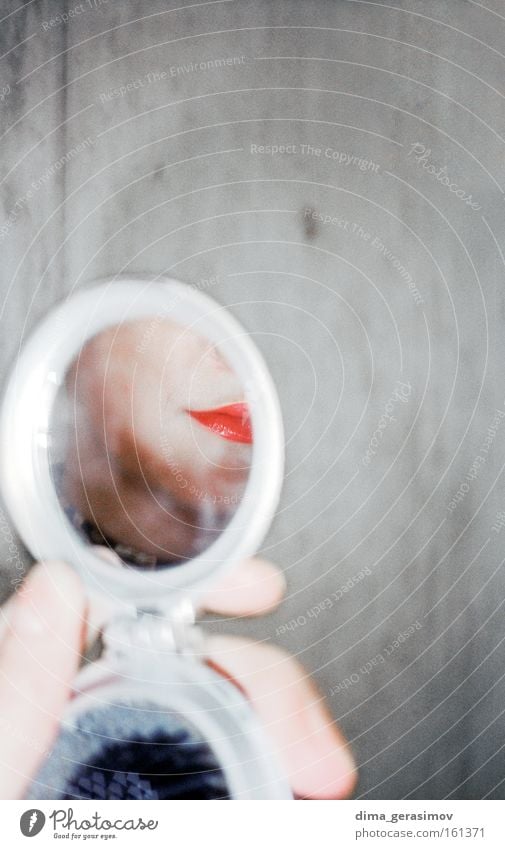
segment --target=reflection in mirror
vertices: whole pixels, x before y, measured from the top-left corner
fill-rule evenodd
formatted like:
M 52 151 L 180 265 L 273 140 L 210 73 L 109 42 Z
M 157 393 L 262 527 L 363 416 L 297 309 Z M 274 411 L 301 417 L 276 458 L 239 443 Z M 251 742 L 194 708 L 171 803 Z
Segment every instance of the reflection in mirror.
M 72 362 L 59 392 L 51 418 L 50 443 L 52 473 L 60 503 L 75 529 L 108 558 L 141 567 L 173 566 L 204 552 L 226 527 L 240 504 L 250 471 L 252 444 L 251 422 L 243 387 L 231 366 L 211 342 L 190 328 L 158 316 L 111 326 L 90 339 Z

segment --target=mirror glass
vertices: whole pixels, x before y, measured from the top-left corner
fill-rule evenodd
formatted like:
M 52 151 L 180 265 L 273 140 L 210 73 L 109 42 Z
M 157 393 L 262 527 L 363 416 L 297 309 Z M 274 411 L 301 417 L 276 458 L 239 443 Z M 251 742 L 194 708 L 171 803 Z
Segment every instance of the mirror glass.
M 110 326 L 87 341 L 72 362 L 59 389 L 51 417 L 49 435 L 51 473 L 62 508 L 76 532 L 98 548 L 97 553 L 113 561 L 144 569 L 176 566 L 204 552 L 225 529 L 237 509 L 244 494 L 250 470 L 253 439 L 251 421 L 244 388 L 231 365 L 213 343 L 193 329 L 165 317 L 155 316 Z

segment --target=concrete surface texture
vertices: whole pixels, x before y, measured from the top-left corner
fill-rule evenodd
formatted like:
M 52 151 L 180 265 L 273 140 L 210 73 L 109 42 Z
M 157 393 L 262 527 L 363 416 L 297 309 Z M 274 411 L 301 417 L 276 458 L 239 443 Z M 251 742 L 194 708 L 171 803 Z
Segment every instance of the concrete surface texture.
M 505 787 L 504 583 L 503 548 L 505 433 L 504 335 L 505 169 L 505 8 L 500 0 L 482 3 L 453 0 L 226 0 L 146 4 L 136 0 L 39 1 L 20 4 L 3 1 L 1 10 L 0 91 L 2 205 L 0 215 L 2 333 L 0 339 L 3 376 L 31 327 L 60 298 L 99 277 L 131 272 L 170 275 L 202 287 L 239 318 L 263 351 L 279 390 L 287 437 L 287 471 L 280 508 L 261 552 L 282 566 L 288 585 L 286 601 L 274 615 L 245 622 L 210 622 L 209 627 L 277 641 L 295 654 L 312 673 L 351 742 L 361 772 L 356 796 L 371 799 L 503 798 Z M 1 524 L 4 596 L 25 557 L 4 513 Z

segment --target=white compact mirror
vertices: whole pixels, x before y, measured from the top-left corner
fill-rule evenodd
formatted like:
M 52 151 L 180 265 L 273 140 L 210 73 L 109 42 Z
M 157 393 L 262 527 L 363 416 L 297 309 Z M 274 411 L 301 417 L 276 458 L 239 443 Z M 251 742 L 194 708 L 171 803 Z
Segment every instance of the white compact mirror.
M 194 597 L 224 569 L 255 551 L 273 516 L 282 480 L 283 438 L 277 397 L 263 360 L 249 335 L 222 306 L 192 287 L 172 280 L 119 279 L 107 281 L 70 297 L 41 323 L 17 359 L 6 392 L 2 416 L 3 496 L 21 535 L 36 559 L 66 559 L 81 573 L 91 588 L 116 602 L 163 610 L 184 596 Z

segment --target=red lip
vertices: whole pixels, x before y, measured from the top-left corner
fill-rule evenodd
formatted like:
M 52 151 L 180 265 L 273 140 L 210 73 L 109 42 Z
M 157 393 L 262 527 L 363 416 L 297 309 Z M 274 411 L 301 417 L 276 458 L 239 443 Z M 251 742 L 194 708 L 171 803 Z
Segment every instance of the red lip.
M 188 414 L 202 425 L 210 430 L 221 438 L 236 442 L 249 444 L 253 442 L 250 414 L 248 405 L 244 403 L 236 403 L 209 410 L 187 410 Z

